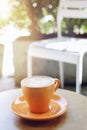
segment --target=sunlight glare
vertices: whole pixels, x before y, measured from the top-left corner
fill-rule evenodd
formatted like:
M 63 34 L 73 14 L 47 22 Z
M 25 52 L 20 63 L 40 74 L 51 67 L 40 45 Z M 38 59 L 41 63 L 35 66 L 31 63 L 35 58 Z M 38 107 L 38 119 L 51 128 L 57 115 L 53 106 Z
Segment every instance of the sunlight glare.
M 0 7 L 0 14 L 3 18 L 7 18 L 9 16 L 9 12 L 10 8 L 8 4 L 8 0 L 2 0 L 4 1 L 0 0 L 0 4 L 1 2 Z

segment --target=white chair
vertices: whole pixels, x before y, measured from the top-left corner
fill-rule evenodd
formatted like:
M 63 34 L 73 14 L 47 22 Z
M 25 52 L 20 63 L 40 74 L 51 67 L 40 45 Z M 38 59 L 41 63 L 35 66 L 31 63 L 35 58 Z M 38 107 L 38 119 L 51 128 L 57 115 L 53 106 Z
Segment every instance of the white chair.
M 61 23 L 64 17 L 65 18 L 76 18 L 87 19 L 87 0 L 60 0 L 58 8 L 57 19 L 58 34 L 58 38 L 54 38 L 46 40 L 43 40 L 32 43 L 32 44 L 33 45 L 29 46 L 28 55 L 28 69 L 27 73 L 29 77 L 30 76 L 32 75 L 32 58 L 35 57 L 41 58 L 44 59 L 54 60 L 59 62 L 60 78 L 61 82 L 61 86 L 63 89 L 64 85 L 64 77 L 63 72 L 64 74 L 63 67 L 63 62 L 74 64 L 76 64 L 76 92 L 79 93 L 81 92 L 82 77 L 83 71 L 83 57 L 84 55 L 87 51 L 87 40 L 81 39 L 76 39 L 72 40 L 72 38 L 68 38 L 62 37 L 61 32 Z

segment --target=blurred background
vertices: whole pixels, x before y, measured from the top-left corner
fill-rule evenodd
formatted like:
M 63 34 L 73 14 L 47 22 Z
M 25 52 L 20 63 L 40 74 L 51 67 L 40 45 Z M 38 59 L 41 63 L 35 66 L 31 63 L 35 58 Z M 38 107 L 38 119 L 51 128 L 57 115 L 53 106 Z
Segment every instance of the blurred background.
M 30 43 L 31 45 L 32 41 L 33 41 L 50 38 L 57 37 L 57 26 L 56 19 L 57 11 L 59 0 L 34 0 L 4 0 L 2 1 L 0 0 L 1 4 L 0 5 L 0 44 L 4 46 L 4 49 L 1 49 L 0 51 L 2 58 L 0 58 L 1 60 L 1 77 L 14 77 L 15 79 L 16 84 L 19 84 L 20 80 L 28 74 L 26 74 L 27 68 L 26 70 L 27 65 L 26 61 L 27 54 L 25 54 Z M 63 36 L 67 36 L 87 38 L 87 20 L 81 19 L 64 19 L 62 23 L 62 34 Z M 24 65 L 20 67 L 20 64 Z M 22 56 L 26 55 L 25 57 Z M 25 58 L 24 60 L 22 59 Z M 25 43 L 25 47 L 24 45 Z
M 41 33 L 38 35 L 41 35 L 43 39 L 44 38 L 50 38 L 55 37 L 57 36 L 56 17 L 57 9 L 59 1 L 60 0 L 42 0 L 44 1 L 36 0 L 14 0 L 16 1 L 10 0 L 4 0 L 2 1 L 0 0 L 3 3 L 1 4 L 0 5 L 0 43 L 4 44 L 5 46 L 5 51 L 3 69 L 3 73 L 2 71 L 3 76 L 15 75 L 14 74 L 14 68 L 12 58 L 13 58 L 12 54 L 12 42 L 17 38 L 21 36 L 28 36 L 32 35 L 35 30 L 36 32 L 37 33 Z M 63 23 L 62 24 L 62 29 L 63 35 L 67 35 L 77 37 L 87 37 L 87 22 L 86 20 L 74 19 L 75 20 L 68 19 L 64 19 Z M 33 35 L 32 41 L 33 40 L 35 39 Z M 33 13 L 32 11 L 33 9 Z M 35 17 L 32 17 L 33 16 Z

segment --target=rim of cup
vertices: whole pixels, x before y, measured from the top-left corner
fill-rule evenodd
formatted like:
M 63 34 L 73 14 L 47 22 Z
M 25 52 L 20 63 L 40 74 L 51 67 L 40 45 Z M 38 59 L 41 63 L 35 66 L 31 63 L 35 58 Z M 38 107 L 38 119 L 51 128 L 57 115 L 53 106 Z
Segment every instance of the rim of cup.
M 54 85 L 55 81 L 55 78 L 53 78 L 49 76 L 39 75 L 34 75 L 36 76 L 26 77 L 25 78 L 21 80 L 21 88 L 23 86 L 31 88 L 39 88 L 48 87 Z M 41 85 L 32 84 L 34 85 L 30 84 L 29 83 L 29 79 L 32 79 L 36 77 L 37 78 L 38 77 L 39 78 L 43 77 L 44 79 L 45 77 L 51 79 L 49 80 L 50 82 L 46 84 L 42 84 L 40 82 Z

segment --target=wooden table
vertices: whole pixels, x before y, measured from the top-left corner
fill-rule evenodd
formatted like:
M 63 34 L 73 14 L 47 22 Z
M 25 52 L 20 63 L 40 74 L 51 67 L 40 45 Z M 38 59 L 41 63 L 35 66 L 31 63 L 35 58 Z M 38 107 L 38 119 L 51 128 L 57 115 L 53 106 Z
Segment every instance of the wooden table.
M 17 116 L 12 112 L 11 107 L 11 102 L 17 97 L 22 95 L 21 89 L 12 89 L 14 90 L 10 90 L 3 92 L 0 93 L 0 130 L 75 130 L 87 130 L 87 97 L 83 96 L 79 94 L 77 94 L 73 92 L 61 89 L 60 88 L 57 92 L 57 94 L 63 97 L 67 100 L 68 104 L 69 104 L 67 112 L 65 113 L 61 116 L 51 120 L 47 121 L 32 121 L 23 119 Z

